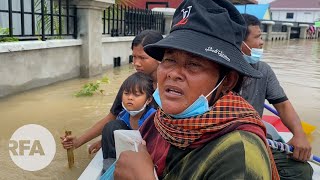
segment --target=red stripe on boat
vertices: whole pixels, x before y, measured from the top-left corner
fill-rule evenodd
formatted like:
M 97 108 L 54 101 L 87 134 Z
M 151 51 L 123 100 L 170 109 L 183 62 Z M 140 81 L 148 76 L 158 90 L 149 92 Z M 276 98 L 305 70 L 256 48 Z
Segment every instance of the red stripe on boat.
M 263 114 L 262 119 L 265 121 L 271 124 L 276 128 L 278 132 L 290 132 L 290 130 L 284 125 L 279 117 L 275 116 L 268 115 L 264 115 Z

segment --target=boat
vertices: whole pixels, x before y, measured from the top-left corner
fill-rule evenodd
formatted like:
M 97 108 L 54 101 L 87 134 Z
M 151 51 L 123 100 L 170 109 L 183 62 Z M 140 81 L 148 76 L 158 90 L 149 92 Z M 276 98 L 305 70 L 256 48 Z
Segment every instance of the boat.
M 92 160 L 90 162 L 86 168 L 82 173 L 78 179 L 79 180 L 89 180 L 87 179 L 94 180 L 99 180 L 102 174 L 103 164 L 103 157 L 102 150 L 100 147 L 100 149 L 96 154 Z
M 267 133 L 271 135 L 273 139 L 280 139 L 282 142 L 287 143 L 293 136 L 293 135 L 285 126 L 282 122 L 280 118 L 276 116 L 263 116 L 262 118 L 267 130 Z M 314 162 L 308 161 L 308 162 L 312 167 L 314 171 L 313 175 L 312 180 L 320 180 L 320 164 L 318 160 L 318 162 Z
M 270 135 L 275 139 L 280 139 L 285 143 L 289 141 L 293 136 L 291 132 L 284 126 L 279 118 L 275 116 L 271 118 L 269 116 L 267 119 L 264 115 L 263 120 L 265 117 L 267 121 L 263 121 L 266 127 L 268 134 L 272 134 Z M 103 163 L 103 159 L 102 150 L 100 149 L 83 172 L 78 179 L 79 180 L 84 180 L 91 179 L 96 180 L 100 179 L 101 175 L 102 175 Z M 308 162 L 312 167 L 314 171 L 313 178 L 311 179 L 316 180 L 320 180 L 320 164 L 311 162 Z

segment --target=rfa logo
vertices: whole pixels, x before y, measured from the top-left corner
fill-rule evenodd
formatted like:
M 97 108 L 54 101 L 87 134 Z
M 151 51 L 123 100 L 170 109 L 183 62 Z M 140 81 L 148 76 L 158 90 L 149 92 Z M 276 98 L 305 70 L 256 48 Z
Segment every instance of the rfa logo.
M 183 15 L 183 19 L 181 20 L 176 24 L 173 26 L 183 25 L 187 23 L 188 22 L 188 18 L 190 14 L 192 7 L 193 6 L 188 6 L 186 10 L 184 9 L 183 9 L 180 11 L 184 14 L 181 15 Z
M 51 163 L 54 157 L 56 150 L 56 144 L 54 139 L 51 133 L 45 128 L 39 125 L 30 124 L 21 127 L 16 130 L 9 141 L 9 151 L 11 158 L 16 165 L 25 170 L 31 171 L 35 171 L 40 170 L 44 168 Z

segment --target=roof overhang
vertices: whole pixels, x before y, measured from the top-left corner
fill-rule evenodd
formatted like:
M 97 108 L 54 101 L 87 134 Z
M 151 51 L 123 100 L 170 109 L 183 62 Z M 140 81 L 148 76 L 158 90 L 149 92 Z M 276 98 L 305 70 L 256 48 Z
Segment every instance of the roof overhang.
M 292 11 L 320 11 L 320 8 L 272 8 L 271 6 L 270 10 L 273 11 L 271 10 L 284 11 L 289 11 L 287 10 Z

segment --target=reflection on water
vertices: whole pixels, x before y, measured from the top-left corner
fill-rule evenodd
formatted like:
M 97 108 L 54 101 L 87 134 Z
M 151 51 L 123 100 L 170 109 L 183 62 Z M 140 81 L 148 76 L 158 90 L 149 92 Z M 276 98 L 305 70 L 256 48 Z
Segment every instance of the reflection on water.
M 91 160 L 87 153 L 87 145 L 85 145 L 75 151 L 75 168 L 69 170 L 67 166 L 67 157 L 66 152 L 60 144 L 59 136 L 63 134 L 66 129 L 71 130 L 75 135 L 79 135 L 99 120 L 104 117 L 109 110 L 119 87 L 124 79 L 134 71 L 133 66 L 127 65 L 121 67 L 109 70 L 105 73 L 112 82 L 104 86 L 107 95 L 96 95 L 92 97 L 77 98 L 72 95 L 85 83 L 102 77 L 97 77 L 89 79 L 75 79 L 54 84 L 46 87 L 40 88 L 5 98 L 0 99 L 0 115 L 1 123 L 0 130 L 1 134 L 0 139 L 0 179 L 76 179 Z M 292 40 L 290 41 L 266 42 L 265 47 L 265 55 L 263 60 L 269 63 L 274 70 L 286 92 L 301 118 L 305 121 L 317 126 L 319 132 L 320 126 L 319 116 L 320 112 L 320 50 L 319 43 L 315 40 Z M 8 149 L 8 141 L 15 130 L 24 125 L 32 123 L 38 124 L 48 128 L 50 132 L 54 135 L 57 145 L 56 155 L 53 161 L 49 166 L 42 170 L 37 172 L 30 172 L 24 171 L 19 168 L 11 161 Z M 312 142 L 314 153 L 320 155 L 320 133 L 318 132 L 309 137 Z

